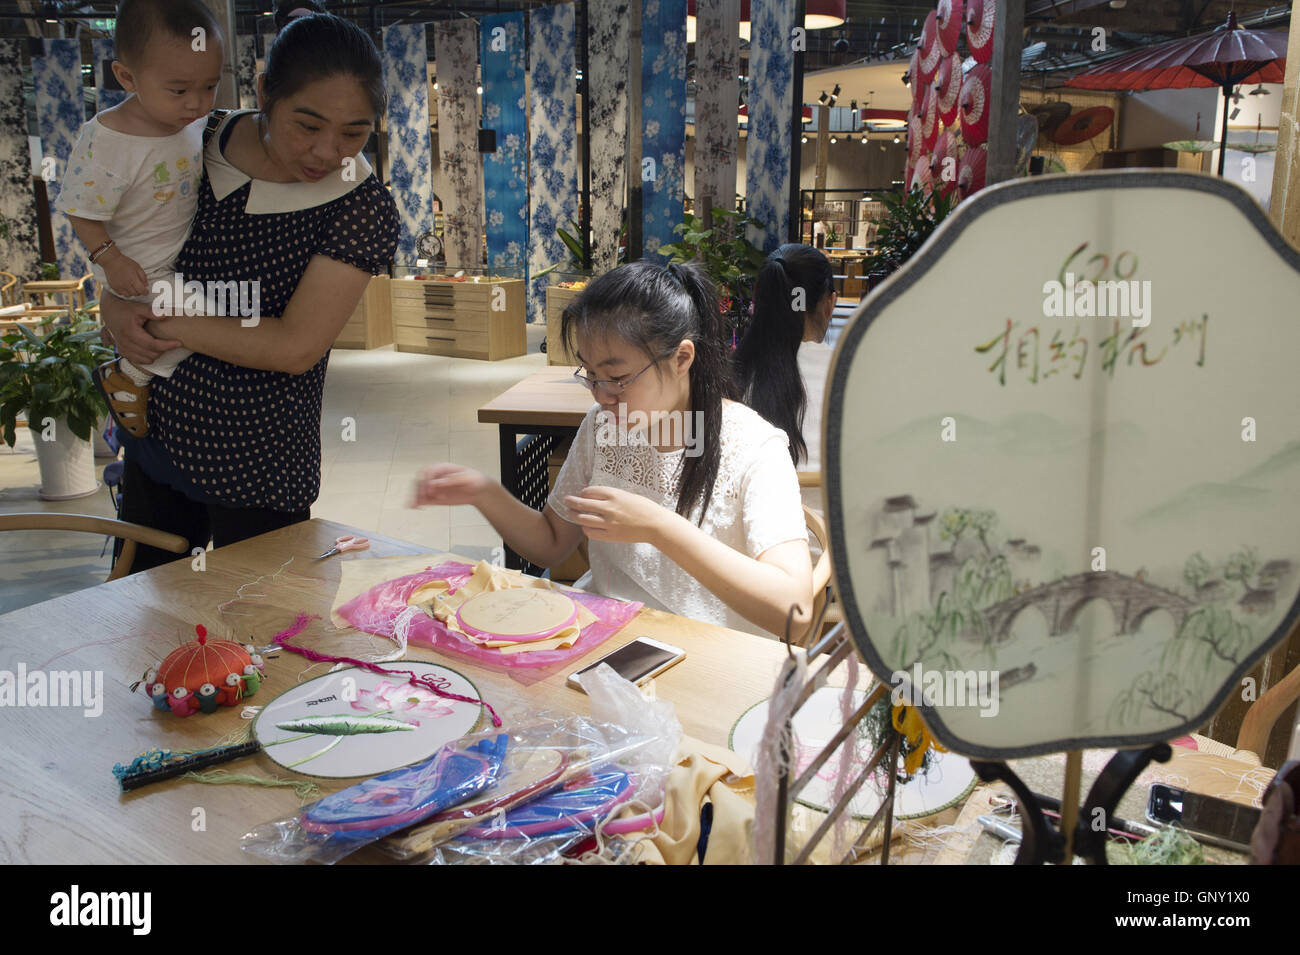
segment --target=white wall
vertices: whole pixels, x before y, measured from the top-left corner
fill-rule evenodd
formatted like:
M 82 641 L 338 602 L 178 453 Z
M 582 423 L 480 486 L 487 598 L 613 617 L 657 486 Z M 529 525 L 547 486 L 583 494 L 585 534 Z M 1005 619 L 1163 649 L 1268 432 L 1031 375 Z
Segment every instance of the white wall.
M 1218 101 L 1221 97 L 1217 88 L 1178 90 L 1156 90 L 1131 94 L 1124 98 L 1118 149 L 1131 149 L 1158 147 L 1169 141 L 1218 138 L 1218 128 L 1215 121 Z M 1200 133 L 1195 132 L 1198 114 L 1200 118 Z

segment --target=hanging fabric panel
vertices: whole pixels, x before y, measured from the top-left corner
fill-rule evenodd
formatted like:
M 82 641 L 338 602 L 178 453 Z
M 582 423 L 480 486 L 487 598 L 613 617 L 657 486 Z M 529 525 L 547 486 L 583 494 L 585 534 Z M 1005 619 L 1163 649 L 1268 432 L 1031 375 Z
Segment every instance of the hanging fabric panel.
M 435 52 L 438 84 L 437 97 L 440 166 L 450 191 L 444 199 L 444 244 L 448 269 L 481 268 L 483 259 L 482 169 L 478 144 L 479 117 L 477 72 L 478 48 L 477 24 L 473 19 L 439 21 L 435 26 Z
M 534 9 L 530 16 L 530 50 L 531 66 L 529 194 L 530 210 L 529 237 L 529 268 L 531 276 L 557 263 L 566 269 L 570 259 L 569 251 L 556 232 L 557 227 L 572 232 L 578 220 L 577 155 L 575 55 L 575 11 L 572 3 Z M 545 321 L 545 291 L 549 277 L 530 279 L 528 309 L 529 321 Z
M 686 0 L 643 0 L 642 85 L 642 160 L 643 206 L 642 211 L 644 256 L 661 265 L 666 259 L 655 254 L 660 245 L 676 242 L 679 237 L 673 230 L 682 222 L 684 207 L 685 125 L 687 44 L 686 39 Z
M 525 14 L 521 12 L 486 17 L 481 21 L 481 50 L 483 127 L 496 133 L 496 152 L 483 153 L 483 167 L 488 265 L 491 270 L 513 270 L 513 276 L 523 277 L 528 245 L 528 205 Z
M 78 279 L 89 270 L 86 255 L 66 216 L 53 208 L 63 176 L 67 174 L 67 163 L 85 118 L 80 41 L 73 39 L 45 39 L 45 55 L 32 58 L 33 79 L 43 166 L 53 172 L 53 180 L 46 178 L 56 258 L 61 279 Z M 52 166 L 44 161 L 51 158 L 56 161 Z
M 424 24 L 389 26 L 383 30 L 384 70 L 388 96 L 386 119 L 388 139 L 388 177 L 400 220 L 400 235 L 394 258 L 399 265 L 413 265 L 416 258 L 416 241 L 424 233 L 434 229 L 432 167 L 427 72 L 427 44 Z
M 748 125 L 746 156 L 746 212 L 759 224 L 751 229 L 750 240 L 763 251 L 771 251 L 786 241 L 789 234 L 791 138 L 800 132 L 791 128 L 793 89 L 793 40 L 795 5 L 786 0 L 751 0 L 751 32 Z
M 591 266 L 598 275 L 616 266 L 624 206 L 628 103 L 627 84 L 629 64 L 629 6 L 627 0 L 608 0 L 588 6 L 590 17 L 588 36 L 588 104 L 584 104 L 584 129 L 590 131 L 590 190 L 592 243 Z
M 696 86 L 694 160 L 694 192 L 696 212 L 700 214 L 706 196 L 714 207 L 733 210 L 736 190 L 738 138 L 737 111 L 739 100 L 739 0 L 697 0 Z
M 0 235 L 0 248 L 4 254 L 0 267 L 23 280 L 39 278 L 39 255 L 38 222 L 34 202 L 31 153 L 22 77 L 22 53 L 27 40 L 0 39 L 0 219 L 4 227 L 4 234 Z

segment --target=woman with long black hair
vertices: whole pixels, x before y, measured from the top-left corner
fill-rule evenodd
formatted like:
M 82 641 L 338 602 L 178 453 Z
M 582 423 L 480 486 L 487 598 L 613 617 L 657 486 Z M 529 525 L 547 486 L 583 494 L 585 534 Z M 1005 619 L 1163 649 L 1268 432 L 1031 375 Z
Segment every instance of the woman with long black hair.
M 659 265 L 639 260 L 598 277 L 564 313 L 561 333 L 583 367 L 579 374 L 597 402 L 581 425 L 543 513 L 532 511 L 486 475 L 448 463 L 422 473 L 416 494 L 416 505 L 473 505 L 488 519 L 512 549 L 539 566 L 555 566 L 588 537 L 593 591 L 693 618 L 751 632 L 783 633 L 790 608 L 796 606 L 791 632 L 800 635 L 810 622 L 813 576 L 797 478 L 783 433 L 731 397 L 731 383 L 717 300 L 707 275 L 697 265 Z
M 802 431 L 807 405 L 807 393 L 798 364 L 798 348 L 804 341 L 823 342 L 836 300 L 831 263 L 821 251 L 801 244 L 785 244 L 770 255 L 755 280 L 753 318 L 733 357 L 733 370 L 741 400 L 787 434 L 791 456 L 796 466 L 807 459 L 808 451 Z

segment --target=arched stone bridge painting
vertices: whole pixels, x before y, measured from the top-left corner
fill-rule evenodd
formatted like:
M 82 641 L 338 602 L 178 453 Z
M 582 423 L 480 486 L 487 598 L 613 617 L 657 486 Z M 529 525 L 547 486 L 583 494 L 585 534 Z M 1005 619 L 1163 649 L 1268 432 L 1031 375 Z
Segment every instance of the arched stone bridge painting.
M 1176 630 L 1180 629 L 1197 604 L 1188 598 L 1139 578 L 1112 571 L 1098 571 L 1067 576 L 1014 595 L 983 611 L 990 630 L 1000 639 L 1006 638 L 1017 615 L 1026 608 L 1037 607 L 1049 622 L 1048 634 L 1057 636 L 1071 631 L 1080 612 L 1090 600 L 1101 599 L 1111 605 L 1119 634 L 1135 634 L 1145 617 L 1156 610 L 1167 610 L 1173 618 Z

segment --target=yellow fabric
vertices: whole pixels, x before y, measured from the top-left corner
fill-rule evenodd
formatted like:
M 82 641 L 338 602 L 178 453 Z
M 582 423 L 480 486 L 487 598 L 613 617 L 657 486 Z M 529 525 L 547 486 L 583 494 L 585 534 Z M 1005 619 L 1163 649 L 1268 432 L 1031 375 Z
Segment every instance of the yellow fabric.
M 425 613 L 477 645 L 495 649 L 504 654 L 542 651 L 569 647 L 580 637 L 581 630 L 599 619 L 581 603 L 577 603 L 577 617 L 574 623 L 544 640 L 528 642 L 505 640 L 487 640 L 462 630 L 455 612 L 466 601 L 483 593 L 523 587 L 532 587 L 563 592 L 563 588 L 554 587 L 550 580 L 526 577 L 519 572 L 497 567 L 481 560 L 476 566 L 468 582 L 454 593 L 449 594 L 446 581 L 431 581 L 414 590 L 408 599 L 408 605 L 420 607 Z
M 753 771 L 746 761 L 732 751 L 684 735 L 679 744 L 667 785 L 664 819 L 656 835 L 640 842 L 635 849 L 635 861 L 641 864 L 699 865 L 697 856 L 701 808 L 707 802 L 713 803 L 713 817 L 704 862 L 708 865 L 748 864 L 751 859 L 751 836 L 754 814 Z M 629 807 L 628 814 L 643 812 L 639 807 Z
M 948 752 L 931 734 L 921 718 L 918 708 L 895 705 L 892 711 L 892 722 L 895 729 L 904 736 L 913 749 L 905 756 L 904 769 L 906 774 L 911 775 L 920 770 L 926 752 L 932 747 L 940 752 Z

